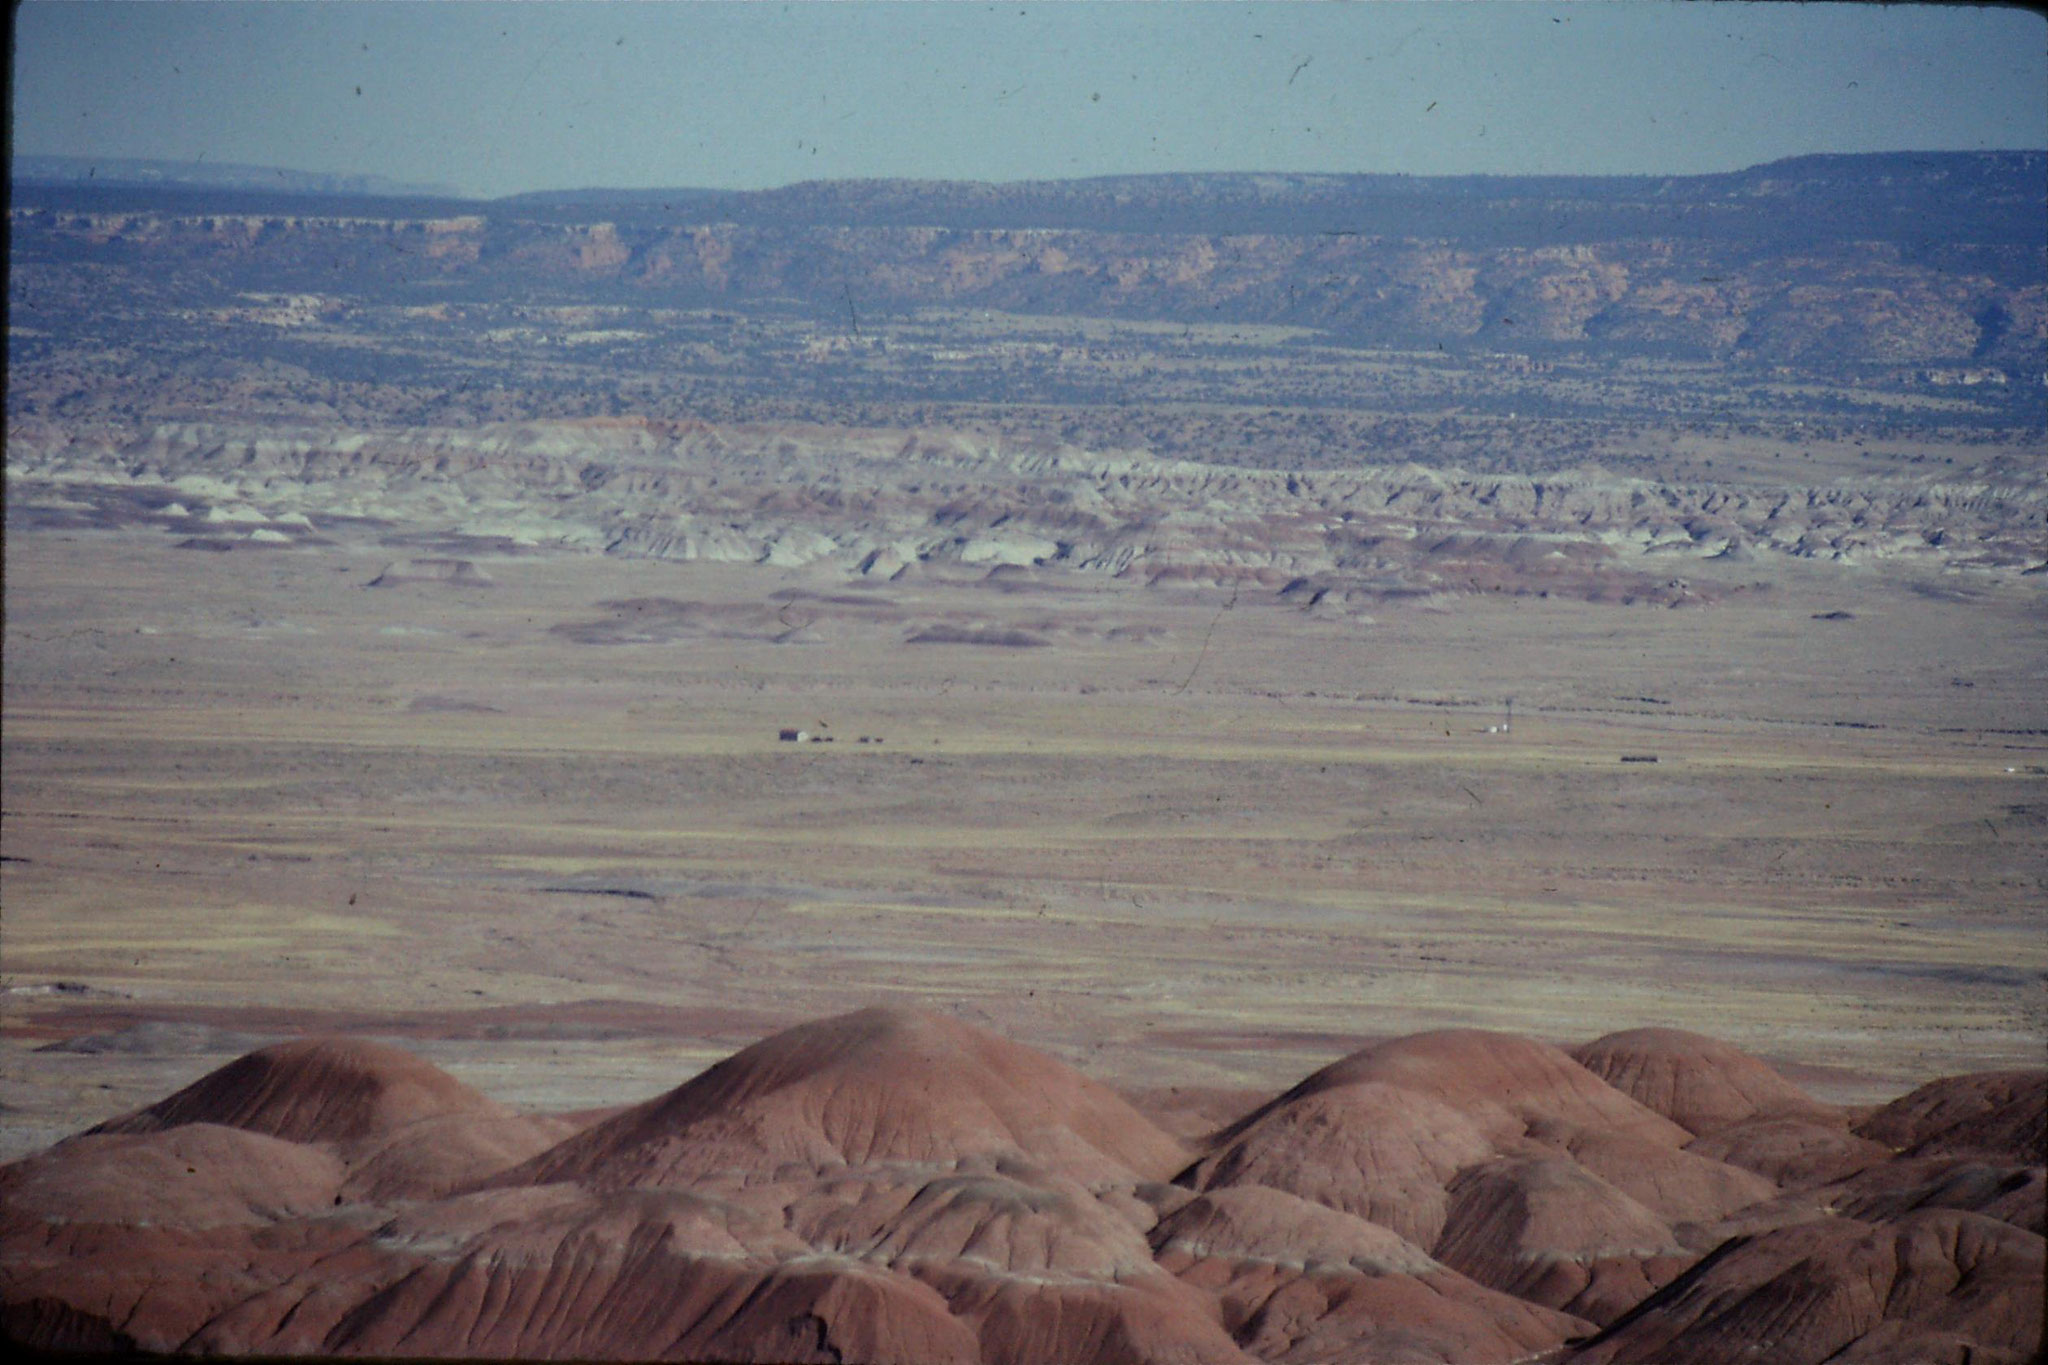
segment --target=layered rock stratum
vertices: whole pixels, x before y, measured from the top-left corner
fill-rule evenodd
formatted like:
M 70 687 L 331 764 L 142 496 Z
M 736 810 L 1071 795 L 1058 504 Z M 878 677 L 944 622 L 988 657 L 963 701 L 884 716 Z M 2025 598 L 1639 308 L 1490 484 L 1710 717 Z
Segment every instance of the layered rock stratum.
M 2027 1361 L 2040 1346 L 2043 1255 L 2041 1136 L 2048 1072 L 1946 1077 L 1855 1123 L 1750 1056 L 1698 1034 L 1633 1030 L 1568 1051 L 1510 1034 L 1461 1029 L 1389 1040 L 1345 1057 L 1212 1135 L 1185 1143 L 1061 1061 L 948 1017 L 891 1005 L 807 1024 L 766 1039 L 640 1106 L 583 1119 L 514 1114 L 405 1051 L 351 1037 L 306 1038 L 250 1053 L 163 1100 L 0 1169 L 0 1302 L 8 1336 L 27 1347 L 216 1354 L 825 1362 L 1386 1362 Z M 1776 1178 L 1721 1158 L 1761 1121 L 1835 1133 L 1847 1161 Z
M 1753 580 L 1773 561 L 1898 565 L 1913 571 L 2024 570 L 2038 566 L 2048 528 L 2048 474 L 1958 482 L 1923 476 L 1804 486 L 1655 482 L 1588 466 L 1547 476 L 1489 475 L 1408 465 L 1296 474 L 1067 447 L 1037 448 L 960 432 L 611 421 L 540 421 L 472 430 L 403 428 L 348 432 L 303 428 L 164 425 L 130 435 L 86 432 L 24 421 L 9 433 L 9 480 L 18 509 L 61 508 L 80 524 L 150 523 L 207 544 L 288 544 L 346 527 L 466 537 L 484 550 L 553 547 L 675 560 L 819 567 L 878 582 L 936 567 L 979 575 L 1033 569 L 1248 587 L 1326 612 L 1395 595 L 1499 591 L 1669 605 L 1712 600 Z M 445 558 L 394 562 L 377 581 L 487 582 L 482 571 Z
M 385 278 L 432 276 L 495 287 L 536 278 L 622 298 L 749 307 L 776 299 L 880 310 L 951 304 L 1029 314 L 1216 320 L 1319 328 L 1372 344 L 1528 344 L 1792 361 L 1980 362 L 2039 369 L 2044 320 L 2040 152 L 1799 157 L 1729 175 L 1678 177 L 1418 177 L 1358 175 L 1169 175 L 1001 185 L 890 180 L 805 184 L 765 192 L 589 191 L 486 202 L 265 194 L 224 186 L 94 189 L 54 174 L 17 193 L 14 228 L 57 255 L 97 247 L 266 272 L 271 286 L 319 287 L 338 268 Z

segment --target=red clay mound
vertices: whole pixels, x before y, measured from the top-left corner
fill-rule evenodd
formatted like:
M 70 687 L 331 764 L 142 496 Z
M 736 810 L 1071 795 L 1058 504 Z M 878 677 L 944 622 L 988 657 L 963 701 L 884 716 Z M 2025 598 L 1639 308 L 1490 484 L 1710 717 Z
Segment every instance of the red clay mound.
M 1675 1028 L 1643 1028 L 1614 1033 L 1573 1050 L 1571 1054 L 1584 1067 L 1640 1103 L 1699 1136 L 1758 1116 L 1796 1118 L 1814 1122 L 1841 1121 L 1838 1112 L 1820 1103 L 1760 1061 L 1719 1040 Z
M 1589 1324 L 1485 1288 L 1442 1265 L 1386 1228 L 1270 1189 L 1255 1186 L 1217 1189 L 1192 1201 L 1161 1222 L 1152 1235 L 1161 1266 L 1218 1298 L 1225 1326 L 1246 1351 L 1265 1360 L 1371 1360 L 1453 1362 L 1470 1365 L 1521 1360 L 1593 1330 Z
M 856 1360 L 880 1365 L 970 1365 L 980 1357 L 976 1340 L 934 1291 L 910 1278 L 854 1262 L 810 1261 L 770 1264 L 675 1255 L 652 1237 L 619 1243 L 565 1245 L 545 1260 L 502 1256 L 486 1246 L 458 1261 L 432 1260 L 346 1314 L 326 1333 L 319 1348 L 323 1353 L 392 1356 L 550 1357 L 818 1363 Z
M 1383 1224 L 1420 1245 L 1433 1245 L 1442 1230 L 1449 1197 L 1444 1187 L 1458 1171 L 1506 1152 L 1529 1150 L 1532 1134 L 1600 1133 L 1642 1149 L 1661 1147 L 1675 1159 L 1652 1164 L 1644 1174 L 1676 1189 L 1690 1181 L 1689 1205 L 1721 1211 L 1745 1176 L 1727 1168 L 1687 1170 L 1678 1150 L 1692 1135 L 1615 1090 L 1554 1047 L 1515 1036 L 1472 1029 L 1414 1035 L 1367 1047 L 1320 1071 L 1220 1135 L 1218 1148 L 1180 1178 L 1195 1189 L 1265 1184 Z M 1717 1182 L 1726 1189 L 1722 1198 L 1703 1193 Z
M 1924 1157 L 1902 1158 L 1869 1169 L 1824 1190 L 1829 1207 L 1842 1214 L 1869 1222 L 1893 1221 L 1922 1208 L 1961 1209 L 2003 1221 L 2040 1236 L 2048 1222 L 2048 1174 L 2043 1167 L 1988 1163 L 1969 1158 Z
M 0 1340 L 24 1351 L 55 1355 L 97 1357 L 130 1356 L 142 1348 L 133 1336 L 120 1330 L 102 1316 L 80 1311 L 61 1298 L 9 1297 L 0 1307 Z
M 675 1255 L 774 1260 L 800 1256 L 815 1248 L 784 1225 L 785 1190 L 727 1190 L 716 1194 L 649 1189 L 596 1192 L 569 1184 L 484 1190 L 410 1207 L 378 1230 L 383 1246 L 439 1256 L 487 1249 L 499 1258 L 535 1262 L 548 1260 L 560 1245 L 624 1248 L 637 1242 L 656 1243 Z
M 505 1118 L 510 1112 L 437 1068 L 407 1052 L 358 1038 L 304 1038 L 252 1052 L 205 1076 L 187 1088 L 139 1112 L 98 1126 L 92 1132 L 119 1133 L 151 1132 L 193 1123 L 212 1123 L 299 1142 L 347 1142 L 389 1135 L 410 1124 L 457 1114 Z
M 815 1199 L 791 1210 L 791 1227 L 801 1229 L 810 1245 L 913 1272 L 925 1267 L 958 1264 L 1007 1275 L 1080 1277 L 1109 1281 L 1154 1270 L 1150 1250 L 1139 1230 L 1076 1183 L 1046 1172 L 983 1170 L 949 1172 L 915 1185 L 889 1186 L 872 1180 L 855 1203 L 831 1206 Z
M 803 1255 L 805 1246 L 781 1227 L 778 1208 L 747 1208 L 676 1191 L 625 1191 L 604 1195 L 561 1185 L 482 1192 L 413 1206 L 352 1244 L 214 1318 L 192 1344 L 212 1354 L 332 1354 L 353 1350 L 385 1350 L 402 1339 L 407 1355 L 607 1354 L 606 1332 L 618 1338 L 610 1353 L 655 1355 L 659 1338 L 695 1329 L 710 1300 L 679 1294 L 679 1285 L 708 1278 L 721 1291 L 739 1280 L 759 1281 L 777 1259 Z M 481 1315 L 472 1292 L 485 1285 L 495 1306 Z
M 1118 1091 L 1160 1128 L 1186 1144 L 1199 1147 L 1204 1141 L 1274 1097 L 1270 1089 L 1189 1086 L 1122 1088 Z
M 1644 1138 L 1682 1147 L 1693 1135 L 1608 1085 L 1558 1048 L 1515 1035 L 1479 1030 L 1445 1030 L 1400 1038 L 1363 1049 L 1313 1075 L 1280 1100 L 1371 1080 L 1430 1095 L 1466 1115 L 1496 1144 L 1514 1141 L 1538 1120 Z
M 788 1208 L 788 1225 L 819 1251 L 849 1255 L 914 1276 L 936 1289 L 977 1333 L 985 1360 L 1014 1361 L 1241 1360 L 1220 1329 L 1215 1304 L 1169 1277 L 1155 1263 L 1139 1222 L 1150 1223 L 1149 1208 L 1133 1198 L 1100 1198 L 1075 1182 L 1015 1159 L 972 1158 L 918 1184 L 929 1167 L 893 1165 L 829 1176 Z
M 1087 1182 L 1166 1177 L 1187 1161 L 1187 1151 L 1111 1091 L 1049 1057 L 940 1016 L 899 1008 L 873 1008 L 788 1030 L 743 1051 L 681 1087 L 574 1137 L 505 1179 L 590 1181 L 601 1187 L 689 1182 L 725 1171 L 769 1172 L 785 1165 L 813 1170 L 884 1161 L 950 1162 L 976 1154 L 1022 1153 L 1050 1170 Z
M 1923 1210 L 1954 1209 L 1996 1219 L 2039 1237 L 2048 1225 L 2048 1168 L 1961 1157 L 1900 1157 L 1867 1164 L 1838 1180 L 1789 1190 L 1774 1200 L 1756 1204 L 1709 1223 L 1683 1225 L 1675 1229 L 1682 1243 L 1698 1251 L 1710 1251 L 1732 1238 L 1746 1238 L 1801 1223 L 1844 1217 L 1872 1224 L 1892 1223 Z
M 1670 1223 L 1716 1221 L 1742 1208 L 1776 1197 L 1779 1187 L 1765 1177 L 1694 1153 L 1636 1137 L 1541 1123 L 1531 1127 L 1530 1144 L 1569 1155 L 1582 1167 L 1631 1197 Z
M 341 1145 L 351 1167 L 343 1192 L 348 1200 L 372 1202 L 433 1198 L 473 1186 L 545 1151 L 577 1132 L 577 1124 L 558 1118 L 545 1116 L 458 1113 L 419 1121 L 383 1138 Z
M 376 1235 L 217 1317 L 192 1341 L 195 1348 L 215 1353 L 628 1358 L 815 1360 L 972 1361 L 977 1358 L 973 1335 L 931 1290 L 880 1268 L 818 1255 L 783 1227 L 774 1204 L 753 1208 L 679 1191 L 629 1190 L 602 1194 L 557 1185 L 487 1191 L 415 1207 L 378 1229 Z
M 2041 1163 L 2048 1152 L 2048 1070 L 2012 1070 L 1950 1077 L 1925 1085 L 1878 1111 L 1854 1129 L 1858 1134 L 1909 1155 L 1970 1154 L 2002 1156 L 2022 1163 Z
M 2017 1153 L 2040 1135 L 2041 1078 L 2036 1072 L 1964 1077 L 1926 1087 L 1871 1117 L 1860 1137 L 1829 1119 L 1752 1115 L 1697 1139 L 1557 1050 L 1509 1035 L 1460 1031 L 1393 1040 L 1345 1057 L 1221 1133 L 1200 1162 L 1120 1098 L 1050 1058 L 927 1013 L 872 1009 L 777 1034 L 649 1103 L 574 1122 L 516 1115 L 405 1052 L 351 1040 L 307 1040 L 253 1053 L 150 1107 L 0 1170 L 0 1326 L 29 1345 L 222 1354 L 1109 1365 L 1522 1360 L 2018 1361 L 2040 1336 L 2044 1168 Z M 1742 1105 L 1780 1105 L 1736 1054 L 1682 1035 L 1636 1035 L 1627 1082 L 1702 1125 L 1706 1075 L 1740 1075 Z
M 1669 1225 L 1650 1210 L 1571 1161 L 1556 1157 L 1505 1158 L 1461 1173 L 1451 1186 L 1452 1203 L 1446 1226 L 1433 1251 L 1437 1258 L 1483 1285 L 1599 1323 L 1611 1322 L 1697 1259 L 1678 1244 Z
M 1162 1272 L 1118 1282 L 1041 1282 L 1001 1277 L 933 1277 L 957 1314 L 975 1325 L 985 1365 L 1250 1365 L 1249 1360 L 1224 1332 L 1214 1300 Z
M 222 1226 L 194 1229 L 78 1223 L 54 1223 L 33 1231 L 10 1227 L 0 1259 L 0 1301 L 6 1302 L 12 1339 L 35 1349 L 58 1349 L 72 1332 L 97 1320 L 148 1353 L 173 1353 L 216 1317 L 359 1240 L 364 1232 L 327 1221 L 305 1220 L 268 1229 Z
M 670 1346 L 670 1354 L 702 1360 L 772 1360 L 836 1365 L 845 1360 L 883 1365 L 970 1365 L 983 1355 L 977 1340 L 934 1291 L 914 1280 L 861 1265 L 778 1266 L 713 1328 L 701 1328 Z
M 159 1133 L 79 1135 L 49 1150 L 0 1169 L 0 1207 L 9 1226 L 33 1221 L 142 1226 L 157 1225 L 188 1229 L 260 1225 L 330 1209 L 345 1177 L 342 1164 L 330 1153 L 254 1133 L 208 1124 L 194 1124 Z
M 1195 1262 L 1215 1260 L 1295 1272 L 1313 1268 L 1381 1276 L 1436 1274 L 1445 1268 L 1420 1247 L 1383 1226 L 1262 1185 L 1214 1189 L 1191 1200 L 1157 1223 L 1149 1238 L 1161 1264 L 1178 1275 Z
M 1492 1157 L 1495 1151 L 1477 1124 L 1431 1095 L 1374 1081 L 1331 1086 L 1284 1098 L 1236 1128 L 1225 1143 L 1183 1176 L 1183 1182 L 1206 1192 L 1229 1186 L 1267 1186 L 1379 1223 L 1421 1246 L 1433 1243 L 1442 1227 L 1448 1200 L 1443 1187 L 1460 1168 Z
M 169 1352 L 216 1314 L 293 1273 L 299 1264 L 356 1237 L 309 1221 L 331 1211 L 344 1171 L 333 1154 L 238 1130 L 200 1123 L 161 1133 L 82 1135 L 0 1170 L 0 1300 L 6 1303 L 8 1338 L 38 1350 L 107 1349 L 124 1341 L 146 1351 Z
M 241 1057 L 155 1105 L 97 1127 L 94 1134 L 131 1134 L 167 1131 L 191 1124 L 219 1125 L 299 1143 L 330 1143 L 351 1169 L 342 1193 L 349 1201 L 430 1198 L 470 1185 L 547 1150 L 576 1130 L 563 1120 L 517 1115 L 409 1052 L 357 1038 L 308 1038 L 277 1045 Z
M 1839 1180 L 1891 1157 L 1891 1149 L 1854 1134 L 1836 1123 L 1817 1123 L 1795 1118 L 1751 1119 L 1719 1129 L 1687 1146 L 1688 1152 L 1757 1173 L 1789 1189 Z
M 1820 1361 L 1881 1365 L 1967 1361 L 1974 1365 L 2024 1365 L 2040 1350 L 2044 1263 L 2042 1238 L 1967 1211 L 1916 1212 L 1892 1225 L 1876 1226 L 1844 1218 L 1824 1219 L 1730 1242 L 1567 1360 L 1574 1365 L 1723 1365 L 1732 1361 L 1768 1361 L 1775 1365 L 1819 1365 Z

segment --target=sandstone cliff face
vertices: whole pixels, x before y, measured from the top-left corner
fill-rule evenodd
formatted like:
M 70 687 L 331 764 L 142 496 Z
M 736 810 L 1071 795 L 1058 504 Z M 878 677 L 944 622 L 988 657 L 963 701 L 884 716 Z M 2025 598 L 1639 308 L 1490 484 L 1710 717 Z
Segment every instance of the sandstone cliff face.
M 1546 345 L 1606 353 L 1655 352 L 1776 362 L 1999 363 L 2033 366 L 2044 343 L 2042 286 L 1910 261 L 1893 244 L 1846 242 L 1804 255 L 1730 262 L 1717 246 L 1664 239 L 1565 246 L 1476 248 L 1416 239 L 806 226 L 547 224 L 480 216 L 421 220 L 63 213 L 17 208 L 12 222 L 18 235 L 116 249 L 145 249 L 190 265 L 212 260 L 298 282 L 311 259 L 343 254 L 361 273 L 390 255 L 456 283 L 500 288 L 517 279 L 677 304 L 739 306 L 792 299 L 827 308 L 851 287 L 869 307 L 972 306 L 1015 312 L 1308 326 L 1361 342 L 1395 345 Z
M 12 219 L 18 251 L 59 256 L 83 246 L 253 272 L 267 289 L 335 279 L 335 268 L 392 286 L 574 288 L 645 301 L 742 307 L 789 301 L 836 312 L 849 294 L 875 310 L 961 305 L 1026 313 L 1305 326 L 1373 345 L 1541 345 L 1610 356 L 1644 352 L 1829 365 L 1975 361 L 2040 371 L 2047 267 L 2039 208 L 2040 156 L 1990 153 L 1968 156 L 1806 158 L 1735 175 L 1669 179 L 1170 176 L 1015 186 L 859 182 L 744 194 L 699 192 L 537 196 L 469 206 L 422 200 L 425 212 L 391 215 L 404 201 L 366 201 L 362 215 L 336 210 L 343 201 L 257 199 L 159 202 L 62 186 L 20 187 Z

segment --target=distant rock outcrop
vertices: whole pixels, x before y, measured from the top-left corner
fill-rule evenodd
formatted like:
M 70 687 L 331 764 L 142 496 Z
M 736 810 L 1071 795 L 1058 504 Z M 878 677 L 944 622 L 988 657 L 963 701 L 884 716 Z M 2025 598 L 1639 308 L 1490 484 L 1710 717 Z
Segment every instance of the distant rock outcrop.
M 1539 476 L 1371 463 L 1299 475 L 1126 452 L 1002 445 L 956 431 L 538 421 L 472 428 L 396 427 L 351 433 L 345 450 L 321 427 L 166 424 L 126 443 L 22 423 L 9 432 L 10 487 L 49 486 L 73 501 L 90 494 L 155 525 L 155 512 L 125 508 L 135 486 L 176 488 L 231 462 L 321 517 L 376 516 L 489 548 L 517 549 L 497 532 L 516 508 L 521 535 L 623 556 L 834 569 L 851 582 L 947 572 L 997 583 L 1065 573 L 1119 577 L 1158 586 L 1224 584 L 1321 611 L 1362 610 L 1391 596 L 1495 592 L 1671 606 L 1707 605 L 1743 588 L 1716 556 L 1736 536 L 1752 557 L 2012 569 L 2036 563 L 2048 509 L 2048 477 L 2030 467 L 1992 483 L 1895 474 L 1858 483 L 1664 484 L 1583 468 Z M 565 624 L 563 634 L 595 644 L 663 642 L 697 635 L 773 638 L 802 628 L 802 620 L 730 617 L 704 603 L 652 598 L 606 604 L 614 619 Z M 391 561 L 370 582 L 372 587 L 483 588 L 494 580 L 473 559 L 433 555 Z M 1041 631 L 958 620 L 905 623 L 912 643 L 1028 647 L 1054 638 Z M 1004 560 L 984 553 L 991 536 L 1018 552 Z M 216 548 L 264 548 L 248 541 L 197 537 Z
M 1679 177 L 1423 177 L 1372 175 L 1153 175 L 999 185 L 900 180 L 809 183 L 756 192 L 591 190 L 478 203 L 311 197 L 309 190 L 379 193 L 372 183 L 300 179 L 293 195 L 260 194 L 245 176 L 172 197 L 141 192 L 164 168 L 128 188 L 79 185 L 71 174 L 15 185 L 14 236 L 35 246 L 145 246 L 159 264 L 236 270 L 246 291 L 300 290 L 342 267 L 378 283 L 419 278 L 495 292 L 601 285 L 671 307 L 738 307 L 793 298 L 838 311 L 840 281 L 857 278 L 874 305 L 903 311 L 950 305 L 1017 312 L 1328 328 L 1350 339 L 1404 347 L 1538 343 L 1604 357 L 1629 352 L 1851 363 L 1883 361 L 1975 366 L 2012 360 L 2038 368 L 2042 158 L 2039 152 L 1916 153 L 1794 158 L 1729 174 Z

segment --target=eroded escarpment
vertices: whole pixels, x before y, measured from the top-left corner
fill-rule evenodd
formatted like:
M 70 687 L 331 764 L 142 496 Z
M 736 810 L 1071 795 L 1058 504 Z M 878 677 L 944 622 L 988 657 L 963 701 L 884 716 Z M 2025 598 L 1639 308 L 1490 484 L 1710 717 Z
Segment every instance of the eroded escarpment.
M 753 193 L 588 191 L 479 202 L 276 196 L 247 189 L 168 197 L 42 182 L 18 191 L 12 226 L 36 258 L 145 253 L 169 262 L 263 272 L 266 289 L 323 288 L 340 262 L 353 274 L 404 288 L 421 276 L 486 292 L 538 283 L 687 306 L 756 306 L 766 300 L 840 303 L 855 287 L 869 311 L 933 306 L 1309 327 L 1380 344 L 1540 344 L 1607 355 L 1645 350 L 1797 362 L 1860 360 L 2010 365 L 2038 373 L 2042 322 L 2038 152 L 1801 157 L 1728 175 L 1677 177 L 1434 177 L 1298 175 L 1157 175 L 1004 185 L 905 181 L 810 183 Z
M 1572 1053 L 1510 1034 L 1459 1029 L 1390 1040 L 1349 1055 L 1209 1137 L 1184 1142 L 1059 1060 L 944 1016 L 896 1006 L 867 1009 L 776 1034 L 641 1106 L 580 1119 L 514 1115 L 404 1051 L 346 1038 L 307 1038 L 254 1052 L 158 1103 L 0 1170 L 0 1294 L 11 1336 L 29 1345 L 221 1353 L 908 1362 L 1479 1360 L 1917 1360 L 1934 1353 L 2018 1363 L 2039 1347 L 2043 1184 L 2037 1143 L 2048 1077 L 2036 1072 L 1946 1078 L 1857 1123 L 1732 1047 L 1668 1029 L 1610 1035 Z M 1768 1176 L 1737 1159 L 1743 1132 L 1773 1121 L 1836 1134 L 1849 1158 L 1825 1172 Z M 462 1162 L 406 1160 L 453 1149 Z
M 994 440 L 961 432 L 563 420 L 466 430 L 162 425 L 142 432 L 95 434 L 24 421 L 9 433 L 11 503 L 20 516 L 80 524 L 146 523 L 209 545 L 284 545 L 339 528 L 384 525 L 508 547 L 544 544 L 669 560 L 831 566 L 851 578 L 889 579 L 935 567 L 978 575 L 1046 568 L 1161 582 L 1233 583 L 1327 610 L 1397 594 L 1490 591 L 1680 605 L 1739 591 L 1773 561 L 1898 565 L 1909 569 L 2021 571 L 2037 566 L 2048 523 L 2048 486 L 2038 474 L 1994 481 L 1898 476 L 1845 485 L 1690 484 L 1620 476 L 1594 466 L 1550 476 L 1489 475 L 1405 465 L 1299 474 Z

